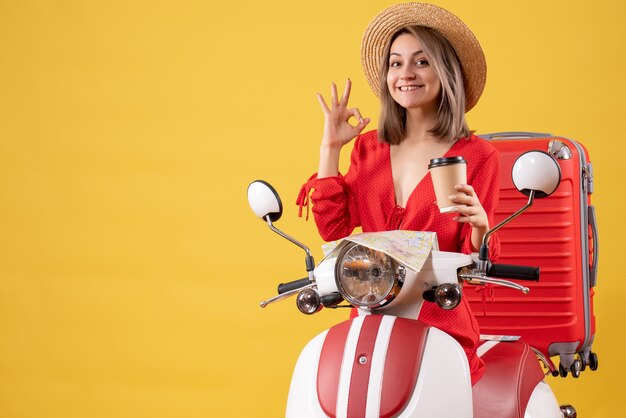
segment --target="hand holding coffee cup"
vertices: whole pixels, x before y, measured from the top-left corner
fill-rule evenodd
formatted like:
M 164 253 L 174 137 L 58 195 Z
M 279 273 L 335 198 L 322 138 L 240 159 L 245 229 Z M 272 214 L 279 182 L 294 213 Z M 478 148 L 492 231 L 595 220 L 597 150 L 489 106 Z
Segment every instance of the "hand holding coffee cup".
M 467 183 L 466 170 L 467 164 L 462 156 L 431 159 L 428 168 L 430 172 L 436 197 L 437 203 L 441 213 L 457 212 L 459 207 L 467 206 L 465 204 L 453 202 L 450 197 L 461 193 L 454 187 L 458 185 L 463 185 Z

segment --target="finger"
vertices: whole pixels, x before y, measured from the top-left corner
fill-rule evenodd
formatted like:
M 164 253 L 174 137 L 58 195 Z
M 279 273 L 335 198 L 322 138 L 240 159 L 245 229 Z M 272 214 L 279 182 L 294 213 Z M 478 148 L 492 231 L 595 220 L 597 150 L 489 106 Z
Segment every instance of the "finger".
M 325 114 L 329 112 L 331 112 L 330 111 L 325 101 L 320 93 L 317 93 L 317 98 Z
M 351 90 L 351 80 L 348 78 L 341 100 L 340 104 L 344 106 L 347 106 Z
M 335 83 L 333 81 L 331 84 L 331 96 L 333 108 L 334 107 L 338 105 L 338 101 L 337 88 Z
M 360 112 L 357 108 L 347 109 L 348 114 L 355 117 L 358 120 L 359 124 L 362 124 L 364 120 Z
M 368 118 L 364 118 L 361 122 L 353 127 L 354 129 L 355 134 L 357 135 L 361 133 L 370 121 L 370 119 Z
M 454 186 L 457 191 L 461 191 L 471 196 L 475 196 L 475 192 L 472 186 L 471 185 L 463 184 L 459 184 Z
M 476 198 L 468 195 L 459 193 L 460 194 L 450 195 L 449 198 L 450 200 L 455 203 L 463 204 L 471 206 L 474 206 L 478 204 L 478 202 Z
M 475 222 L 475 216 L 459 216 L 452 219 L 455 221 L 461 223 L 471 223 Z
M 454 210 L 455 212 L 459 213 L 459 216 L 472 216 L 477 215 L 480 211 L 480 209 L 474 206 L 456 206 Z

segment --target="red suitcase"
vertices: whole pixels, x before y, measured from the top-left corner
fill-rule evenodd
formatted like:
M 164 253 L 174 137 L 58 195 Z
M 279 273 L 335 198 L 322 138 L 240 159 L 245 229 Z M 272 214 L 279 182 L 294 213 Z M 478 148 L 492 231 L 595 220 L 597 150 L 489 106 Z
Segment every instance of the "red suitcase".
M 511 169 L 517 157 L 526 151 L 535 150 L 545 151 L 556 157 L 561 169 L 561 183 L 555 192 L 547 198 L 536 199 L 529 210 L 498 231 L 501 242 L 501 253 L 498 263 L 540 266 L 540 281 L 523 283 L 531 289 L 529 294 L 506 288 L 486 288 L 479 286 L 466 286 L 465 292 L 480 325 L 482 334 L 517 335 L 548 357 L 560 356 L 559 372 L 564 378 L 570 371 L 575 378 L 587 367 L 596 370 L 598 363 L 597 356 L 591 349 L 595 333 L 595 318 L 593 312 L 593 299 L 598 263 L 598 239 L 594 207 L 590 203 L 590 196 L 593 191 L 592 167 L 586 148 L 576 141 L 546 134 L 508 132 L 481 136 L 494 144 L 500 152 L 500 200 L 494 221 L 499 222 L 526 204 L 528 198 L 516 190 L 512 182 Z

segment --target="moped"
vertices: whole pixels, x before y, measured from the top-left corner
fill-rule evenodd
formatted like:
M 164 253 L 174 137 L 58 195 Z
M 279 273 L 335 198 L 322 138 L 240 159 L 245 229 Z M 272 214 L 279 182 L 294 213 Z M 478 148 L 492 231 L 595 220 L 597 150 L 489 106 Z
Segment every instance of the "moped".
M 486 364 L 486 372 L 480 381 L 472 387 L 467 357 L 460 344 L 451 336 L 416 319 L 424 301 L 435 302 L 440 309 L 455 309 L 463 296 L 463 284 L 482 286 L 489 284 L 509 287 L 528 293 L 528 288 L 511 280 L 539 280 L 539 267 L 494 264 L 488 258 L 488 237 L 528 209 L 536 198 L 548 197 L 558 187 L 561 169 L 553 157 L 543 151 L 532 151 L 519 156 L 512 169 L 513 182 L 518 190 L 529 197 L 526 205 L 491 229 L 485 236 L 479 253 L 469 255 L 438 250 L 435 232 L 393 231 L 356 234 L 329 245 L 323 260 L 316 265 L 308 247 L 273 226 L 282 214 L 282 203 L 274 187 L 259 179 L 248 186 L 248 201 L 254 213 L 266 222 L 270 229 L 306 251 L 307 277 L 278 285 L 278 295 L 261 303 L 261 307 L 296 295 L 296 307 L 304 314 L 315 314 L 324 308 L 335 308 L 346 303 L 358 310 L 358 316 L 337 324 L 313 338 L 301 352 L 292 377 L 286 409 L 286 417 L 350 417 L 559 418 L 576 418 L 576 410 L 570 405 L 560 406 L 544 378 L 555 369 L 550 360 L 515 336 L 482 336 L 478 354 Z

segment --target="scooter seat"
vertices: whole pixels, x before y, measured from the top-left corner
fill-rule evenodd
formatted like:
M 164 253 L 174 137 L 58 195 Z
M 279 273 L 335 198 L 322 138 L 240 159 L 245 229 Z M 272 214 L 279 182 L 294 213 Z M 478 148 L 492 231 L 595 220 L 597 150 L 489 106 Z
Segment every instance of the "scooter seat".
M 545 376 L 543 371 L 532 349 L 525 342 L 515 341 L 513 342 L 499 342 L 485 352 L 481 357 L 485 363 L 486 369 L 482 378 L 473 387 L 473 406 L 474 418 L 523 418 L 530 396 L 537 385 Z

